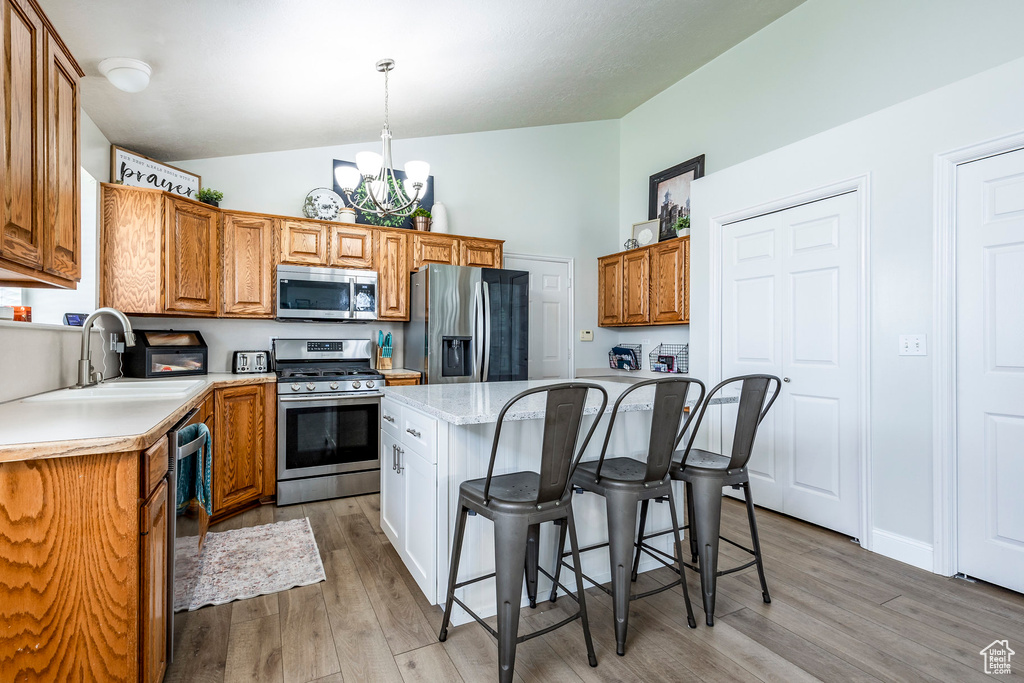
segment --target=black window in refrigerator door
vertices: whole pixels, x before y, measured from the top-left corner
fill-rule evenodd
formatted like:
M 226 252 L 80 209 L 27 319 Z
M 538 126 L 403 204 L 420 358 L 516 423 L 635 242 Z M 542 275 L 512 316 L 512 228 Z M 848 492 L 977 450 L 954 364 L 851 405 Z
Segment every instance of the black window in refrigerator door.
M 486 342 L 489 352 L 486 381 L 508 381 L 528 379 L 528 332 L 529 272 L 492 269 L 484 269 L 482 279 L 488 289 L 490 310 L 490 323 L 489 336 Z

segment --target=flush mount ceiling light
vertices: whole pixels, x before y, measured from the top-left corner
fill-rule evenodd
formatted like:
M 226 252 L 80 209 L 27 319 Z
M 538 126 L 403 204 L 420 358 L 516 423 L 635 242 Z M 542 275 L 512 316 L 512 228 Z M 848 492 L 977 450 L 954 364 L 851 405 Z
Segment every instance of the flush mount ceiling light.
M 101 74 L 107 78 L 114 86 L 125 92 L 134 93 L 144 90 L 149 84 L 151 73 L 151 68 L 149 64 L 137 59 L 121 57 L 113 57 L 105 59 L 99 63 L 98 68 Z
M 422 161 L 410 161 L 404 165 L 406 179 L 400 183 L 396 177 L 392 162 L 391 145 L 392 135 L 389 126 L 388 91 L 388 73 L 396 66 L 393 59 L 384 59 L 376 63 L 376 69 L 384 74 L 384 126 L 381 133 L 383 147 L 382 154 L 366 151 L 355 154 L 357 169 L 349 166 L 336 168 L 336 179 L 349 204 L 364 212 L 381 216 L 409 216 L 416 208 L 424 193 L 429 173 L 429 163 Z M 363 187 L 359 193 L 355 191 L 362 181 Z

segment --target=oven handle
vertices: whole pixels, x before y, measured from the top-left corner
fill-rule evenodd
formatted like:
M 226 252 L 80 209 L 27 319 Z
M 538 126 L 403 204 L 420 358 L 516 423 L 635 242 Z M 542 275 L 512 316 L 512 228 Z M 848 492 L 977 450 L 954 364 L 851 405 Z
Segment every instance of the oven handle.
M 383 393 L 370 393 L 368 394 L 359 394 L 358 396 L 344 397 L 335 395 L 319 396 L 303 395 L 305 396 L 289 396 L 279 397 L 278 401 L 282 403 L 333 402 L 340 403 L 347 403 L 360 402 L 369 403 L 373 401 L 363 401 L 367 398 L 374 399 L 383 397 Z

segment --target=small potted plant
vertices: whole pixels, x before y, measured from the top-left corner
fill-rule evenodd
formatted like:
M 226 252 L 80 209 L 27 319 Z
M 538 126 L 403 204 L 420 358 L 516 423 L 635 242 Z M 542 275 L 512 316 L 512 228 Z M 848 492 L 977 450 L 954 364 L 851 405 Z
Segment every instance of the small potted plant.
M 689 215 L 683 215 L 678 217 L 673 226 L 678 237 L 688 236 L 690 233 L 690 219 Z
M 414 223 L 415 229 L 419 231 L 429 231 L 431 219 L 431 213 L 426 209 L 422 207 L 419 207 L 412 212 L 411 217 Z
M 224 196 L 224 193 L 210 188 L 201 188 L 196 196 L 199 201 L 215 207 L 219 207 L 219 201 L 223 200 Z

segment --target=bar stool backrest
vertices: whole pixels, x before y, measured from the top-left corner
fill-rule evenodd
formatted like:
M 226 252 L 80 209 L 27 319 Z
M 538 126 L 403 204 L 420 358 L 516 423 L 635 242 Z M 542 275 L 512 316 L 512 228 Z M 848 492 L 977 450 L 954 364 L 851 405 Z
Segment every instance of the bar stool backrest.
M 484 489 L 485 506 L 489 499 L 489 492 L 504 416 L 514 404 L 532 394 L 547 393 L 541 451 L 540 480 L 537 499 L 534 503 L 539 506 L 560 500 L 568 493 L 569 481 L 607 406 L 608 399 L 607 392 L 599 385 L 593 383 L 570 382 L 539 387 L 522 392 L 511 399 L 504 405 L 498 416 Z M 600 407 L 582 445 L 574 456 L 587 397 L 591 390 L 597 391 L 601 397 Z
M 665 479 L 672 462 L 673 454 L 704 399 L 706 387 L 700 380 L 693 378 L 660 378 L 636 383 L 624 391 L 615 402 L 596 471 L 598 481 L 621 403 L 634 391 L 653 385 L 655 389 L 651 428 L 649 439 L 645 482 L 659 482 Z M 677 433 L 676 428 L 681 422 L 690 385 L 698 385 L 699 391 L 696 403 Z
M 758 427 L 779 395 L 781 387 L 781 380 L 773 375 L 746 375 L 726 379 L 712 389 L 701 409 L 683 457 L 683 467 L 712 398 L 726 387 L 736 383 L 742 383 L 728 469 L 733 470 L 745 467 L 750 458 Z M 773 382 L 774 388 L 769 399 L 765 401 Z

